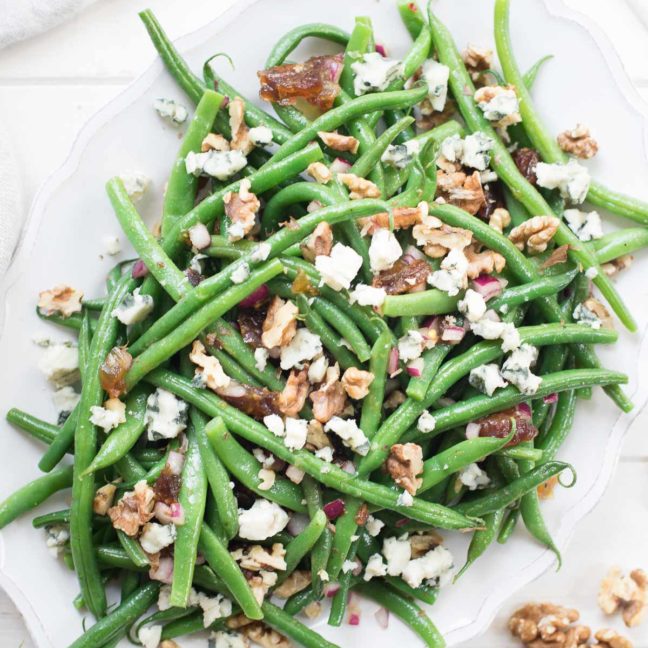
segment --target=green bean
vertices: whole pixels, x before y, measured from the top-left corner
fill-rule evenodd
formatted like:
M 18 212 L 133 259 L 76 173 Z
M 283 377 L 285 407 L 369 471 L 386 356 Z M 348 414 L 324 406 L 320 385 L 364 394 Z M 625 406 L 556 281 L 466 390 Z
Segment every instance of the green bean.
M 417 37 L 421 31 L 425 26 L 425 20 L 415 3 L 408 0 L 398 0 L 398 8 L 400 16 L 406 28 L 413 39 Z
M 324 531 L 313 548 L 310 558 L 311 566 L 311 586 L 313 594 L 318 598 L 321 594 L 323 582 L 319 574 L 326 570 L 333 539 L 331 530 L 326 526 Z M 318 484 L 309 475 L 305 475 L 302 481 L 302 487 L 310 519 L 312 520 L 323 507 L 322 494 Z
M 500 544 L 505 544 L 513 533 L 520 515 L 520 511 L 519 507 L 510 509 L 508 515 L 503 523 L 497 538 L 497 542 Z
M 283 608 L 284 612 L 294 617 L 306 607 L 312 603 L 318 602 L 321 597 L 318 593 L 314 591 L 313 587 L 310 586 L 298 592 L 289 597 Z
M 504 291 L 503 294 L 489 302 L 488 307 L 496 310 L 500 310 L 527 303 L 538 298 L 556 294 L 568 286 L 577 274 L 577 269 L 573 271 L 558 275 L 542 277 L 534 281 L 509 288 Z
M 539 437 L 537 443 L 537 447 L 543 451 L 543 456 L 542 461 L 551 461 L 555 456 L 557 451 L 564 441 L 572 427 L 573 423 L 576 401 L 576 396 L 574 392 L 567 391 L 559 395 L 553 420 L 547 432 Z
M 601 264 L 609 262 L 621 256 L 640 250 L 648 245 L 648 230 L 644 228 L 635 227 L 637 228 L 626 228 L 606 234 L 601 238 L 591 242 L 596 252 L 597 259 Z
M 48 472 L 52 470 L 70 450 L 73 444 L 75 431 L 77 424 L 79 412 L 79 406 L 77 405 L 53 439 L 50 445 L 41 458 L 38 465 L 43 472 Z
M 449 296 L 448 293 L 437 289 L 431 289 L 420 292 L 409 293 L 401 295 L 390 295 L 386 297 L 382 308 L 382 312 L 386 317 L 405 316 L 418 316 L 447 314 L 456 311 L 457 303 L 462 295 L 453 296 Z
M 564 164 L 569 158 L 562 150 L 555 139 L 547 132 L 533 104 L 530 94 L 522 81 L 521 75 L 513 54 L 509 30 L 509 0 L 497 0 L 495 7 L 495 39 L 498 55 L 506 80 L 515 86 L 520 100 L 520 112 L 526 132 L 545 162 Z M 648 225 L 648 204 L 609 189 L 594 180 L 590 186 L 586 200 L 597 206 L 645 225 Z
M 14 425 L 25 431 L 31 436 L 48 445 L 50 445 L 59 433 L 60 429 L 56 426 L 46 422 L 26 412 L 17 408 L 11 408 L 6 415 L 6 419 L 9 423 Z
M 410 398 L 417 401 L 422 401 L 429 387 L 436 375 L 443 361 L 451 349 L 450 345 L 438 344 L 431 349 L 424 351 L 423 356 L 424 366 L 420 376 L 415 376 L 409 379 L 406 391 L 406 395 Z
M 135 389 L 129 397 L 126 403 L 127 420 L 118 426 L 107 438 L 84 474 L 92 473 L 112 465 L 128 453 L 138 440 L 145 426 L 145 417 L 146 405 L 148 394 L 144 389 Z
M 239 567 L 232 557 L 227 549 L 221 542 L 216 535 L 204 522 L 201 528 L 199 546 L 208 564 L 223 581 L 233 597 L 241 607 L 245 615 L 251 619 L 260 619 L 265 616 Z
M 353 577 L 352 571 L 344 571 L 336 576 L 339 588 L 333 597 L 328 620 L 328 625 L 338 627 L 341 625 L 347 605 Z M 356 538 L 351 544 L 348 555 L 345 557 L 350 561 L 355 562 L 355 556 L 359 538 Z
M 126 571 L 121 573 L 120 592 L 120 600 L 123 604 L 127 598 L 133 594 L 140 584 L 140 579 L 139 574 L 135 572 Z
M 159 624 L 163 622 L 175 621 L 181 619 L 185 619 L 195 613 L 195 608 L 184 608 L 172 607 L 165 610 L 160 610 L 139 621 L 138 622 L 131 631 L 131 634 L 138 637 L 140 629 L 145 626 Z
M 551 535 L 545 524 L 540 507 L 539 499 L 536 487 L 528 492 L 521 498 L 520 507 L 521 515 L 527 529 L 538 541 L 544 545 L 554 553 L 557 559 L 559 569 L 562 563 L 561 553 L 555 544 Z
M 130 484 L 135 484 L 136 482 L 146 478 L 146 472 L 136 459 L 129 454 L 127 454 L 115 463 L 115 467 L 120 476 L 127 482 Z
M 133 564 L 141 568 L 149 568 L 150 562 L 146 553 L 142 548 L 137 539 L 126 534 L 123 530 L 117 529 L 117 537 L 122 547 Z
M 35 528 L 42 528 L 50 525 L 59 524 L 65 524 L 69 523 L 70 513 L 70 509 L 63 509 L 65 510 L 56 511 L 35 517 L 32 521 L 32 526 Z
M 498 175 L 533 216 L 551 214 L 552 210 L 542 196 L 524 177 L 517 168 L 509 152 L 498 136 L 491 124 L 486 119 L 473 100 L 474 86 L 450 34 L 433 13 L 429 11 L 429 22 L 434 43 L 441 63 L 449 66 L 451 71 L 449 83 L 458 106 L 471 130 L 482 132 L 493 140 L 492 151 L 492 166 Z M 631 331 L 636 330 L 636 325 L 631 315 L 623 303 L 610 279 L 601 271 L 594 255 L 562 221 L 553 238 L 558 245 L 569 245 L 569 256 L 586 269 L 595 268 L 599 271 L 594 282 L 624 325 Z M 514 83 L 519 92 L 524 92 L 523 83 Z M 527 102 L 522 100 L 521 107 Z
M 496 539 L 507 509 L 502 508 L 484 516 L 485 528 L 474 531 L 472 539 L 468 549 L 466 562 L 454 578 L 455 582 L 486 550 L 492 543 Z
M 515 460 L 526 460 L 536 462 L 540 461 L 543 457 L 543 451 L 538 449 L 521 445 L 520 445 L 502 449 L 499 454 Z
M 432 622 L 418 605 L 404 598 L 392 590 L 377 583 L 358 583 L 353 589 L 382 605 L 399 618 L 424 640 L 425 645 L 431 648 L 441 648 L 446 645 L 442 636 Z
M 280 575 L 279 583 L 297 568 L 302 559 L 307 556 L 314 546 L 318 541 L 327 525 L 327 517 L 323 510 L 318 510 L 304 530 L 287 544 L 285 548 L 286 552 L 285 556 L 286 566 L 285 573 Z
M 325 485 L 346 494 L 363 499 L 371 504 L 397 511 L 405 516 L 443 528 L 471 528 L 476 521 L 461 516 L 457 516 L 444 507 L 421 501 L 416 497 L 412 506 L 402 506 L 397 503 L 398 497 L 391 489 L 351 475 L 335 465 L 322 461 L 306 450 L 290 451 L 279 438 L 275 437 L 263 426 L 213 394 L 196 390 L 188 380 L 171 372 L 159 369 L 150 373 L 146 379 L 150 383 L 168 390 L 186 400 L 211 416 L 221 416 L 229 430 L 255 444 L 268 450 L 283 460 L 294 465 Z
M 536 61 L 523 76 L 524 82 L 525 87 L 530 91 L 534 84 L 538 74 L 545 63 L 552 59 L 553 59 L 553 55 L 545 55 Z
M 72 467 L 65 467 L 33 480 L 10 495 L 0 504 L 0 530 L 22 514 L 38 506 L 55 493 L 72 485 Z
M 297 643 L 305 648 L 340 648 L 335 644 L 328 641 L 316 632 L 307 627 L 295 619 L 280 608 L 274 605 L 268 601 L 264 601 L 262 606 L 264 622 L 271 626 Z
M 155 582 L 150 582 L 141 587 L 116 608 L 113 612 L 101 619 L 71 644 L 69 648 L 95 648 L 103 645 L 122 635 L 128 627 L 134 623 L 153 603 L 158 595 L 160 584 Z
M 385 392 L 385 388 L 387 377 L 387 369 L 392 339 L 391 331 L 386 326 L 372 347 L 369 368 L 373 376 L 373 380 L 369 387 L 367 396 L 363 399 L 362 404 L 360 422 L 360 427 L 368 438 L 372 439 L 378 429 L 382 416 L 382 409 Z
M 208 423 L 205 429 L 205 433 L 211 445 L 213 452 L 215 452 L 229 472 L 247 488 L 259 495 L 291 510 L 299 512 L 305 512 L 306 508 L 302 501 L 301 489 L 291 481 L 278 475 L 269 489 L 264 489 L 260 487 L 263 481 L 259 475 L 262 465 L 255 457 L 239 444 L 227 428 L 222 419 L 217 417 Z

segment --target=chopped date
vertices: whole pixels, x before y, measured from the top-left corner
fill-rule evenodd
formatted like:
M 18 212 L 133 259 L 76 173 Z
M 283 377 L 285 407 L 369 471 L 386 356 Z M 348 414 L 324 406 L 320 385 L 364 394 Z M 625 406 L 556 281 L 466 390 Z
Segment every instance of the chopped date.
M 101 386 L 108 394 L 110 398 L 116 398 L 126 391 L 124 379 L 132 364 L 133 359 L 126 347 L 114 347 L 108 354 L 105 359 L 100 368 L 100 378 Z
M 480 208 L 476 215 L 485 222 L 489 222 L 491 216 L 496 209 L 505 207 L 501 186 L 499 182 L 493 182 L 483 185 L 483 190 L 485 199 L 485 203 Z
M 518 169 L 526 179 L 528 181 L 533 185 L 537 185 L 537 178 L 535 170 L 537 165 L 541 160 L 538 152 L 530 148 L 524 147 L 516 150 L 512 156 L 515 163 Z
M 271 391 L 265 388 L 253 386 L 231 381 L 229 386 L 217 390 L 218 395 L 220 396 L 231 405 L 246 414 L 258 420 L 262 420 L 266 416 L 273 414 L 281 414 L 279 403 L 279 393 Z
M 263 328 L 263 323 L 266 317 L 266 309 L 246 309 L 239 312 L 237 320 L 242 338 L 244 342 L 256 349 L 263 346 L 261 339 Z
M 425 286 L 427 278 L 430 273 L 430 267 L 426 261 L 421 259 L 413 259 L 403 257 L 396 261 L 392 268 L 382 271 L 375 276 L 372 283 L 373 287 L 382 288 L 390 295 L 394 295 L 411 292 L 422 289 Z
M 165 467 L 153 485 L 153 489 L 157 500 L 169 505 L 178 501 L 178 497 L 181 485 L 181 476 L 172 472 L 168 467 Z
M 514 408 L 510 408 L 490 415 L 476 421 L 479 426 L 480 424 L 479 437 L 491 437 L 504 438 L 509 435 L 511 431 L 512 419 L 515 419 L 516 429 L 515 434 L 507 446 L 514 446 L 520 443 L 533 440 L 538 435 L 538 429 L 534 426 L 530 416 Z

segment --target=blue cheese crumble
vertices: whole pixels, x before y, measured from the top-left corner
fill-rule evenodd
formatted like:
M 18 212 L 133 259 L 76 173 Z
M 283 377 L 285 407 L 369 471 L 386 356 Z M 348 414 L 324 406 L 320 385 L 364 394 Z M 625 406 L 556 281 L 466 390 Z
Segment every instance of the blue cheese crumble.
M 587 307 L 585 303 L 581 303 L 576 306 L 573 312 L 573 318 L 577 324 L 588 326 L 596 330 L 600 329 L 602 325 L 602 321 L 593 310 Z
M 496 389 L 506 387 L 508 383 L 503 379 L 500 373 L 500 369 L 498 365 L 493 363 L 479 366 L 470 371 L 469 380 L 469 384 L 488 396 L 492 396 Z
M 538 348 L 525 343 L 510 354 L 503 364 L 501 372 L 502 377 L 518 388 L 520 392 L 526 395 L 532 395 L 536 393 L 542 382 L 542 378 L 532 373 L 531 368 L 536 362 L 538 355 Z
M 377 52 L 372 52 L 363 55 L 361 60 L 352 63 L 351 68 L 354 74 L 354 91 L 357 96 L 372 92 L 380 92 L 386 90 L 390 83 L 401 75 L 402 71 L 402 65 L 401 61 L 396 60 L 383 57 Z
M 145 414 L 145 423 L 147 427 L 148 440 L 168 439 L 177 437 L 187 426 L 187 419 L 188 405 L 170 392 L 158 387 L 148 398 Z
M 404 169 L 409 165 L 420 152 L 420 143 L 416 140 L 412 139 L 402 144 L 390 144 L 381 157 L 381 161 L 385 164 L 397 169 Z
M 547 189 L 558 189 L 562 197 L 566 200 L 574 204 L 579 204 L 584 201 L 588 192 L 590 184 L 590 176 L 587 168 L 572 159 L 566 164 L 556 164 L 538 163 L 535 170 L 537 178 L 538 185 Z
M 324 428 L 325 432 L 334 432 L 342 440 L 343 444 L 361 456 L 367 455 L 370 446 L 369 441 L 365 434 L 358 426 L 354 419 L 343 419 L 337 416 L 333 416 L 326 424 Z
M 153 101 L 153 106 L 156 111 L 161 117 L 174 124 L 179 125 L 185 122 L 188 116 L 188 112 L 185 106 L 171 99 L 163 98 L 158 98 Z
M 495 122 L 496 126 L 503 128 L 521 121 L 521 117 L 519 113 L 519 101 L 515 91 L 514 87 L 509 85 L 505 87 L 501 86 L 487 86 L 477 89 L 474 95 L 474 99 L 486 119 L 490 121 Z
M 190 152 L 185 159 L 185 166 L 187 173 L 197 176 L 204 175 L 214 177 L 219 180 L 226 180 L 240 171 L 247 165 L 247 157 L 239 150 L 221 151 L 211 150 L 203 153 Z
M 600 216 L 597 211 L 585 212 L 576 209 L 566 209 L 564 212 L 564 218 L 568 226 L 580 240 L 585 242 L 599 239 L 603 236 L 602 225 Z
M 441 262 L 440 269 L 432 273 L 428 278 L 428 282 L 434 287 L 445 292 L 450 296 L 456 295 L 467 286 L 467 273 L 469 265 L 468 260 L 462 250 L 456 248 L 451 250 Z
M 154 308 L 154 301 L 152 296 L 140 294 L 140 288 L 137 288 L 131 293 L 126 294 L 120 303 L 112 312 L 112 316 L 117 318 L 121 322 L 126 325 L 131 325 L 142 321 L 147 318 Z
M 368 252 L 370 261 L 370 266 L 373 273 L 377 273 L 384 270 L 391 268 L 394 264 L 402 255 L 402 249 L 394 233 L 385 228 L 378 228 L 372 236 Z
M 143 174 L 134 172 L 127 172 L 119 176 L 123 183 L 126 191 L 128 195 L 133 202 L 139 201 L 144 195 L 148 189 L 151 183 L 150 178 Z
M 440 112 L 444 110 L 447 98 L 449 74 L 449 67 L 438 62 L 433 59 L 427 59 L 422 67 L 422 76 L 428 88 L 428 99 L 434 111 Z
M 471 491 L 473 491 L 484 488 L 490 484 L 490 479 L 485 471 L 481 469 L 477 463 L 470 463 L 460 471 L 458 476 L 459 482 Z

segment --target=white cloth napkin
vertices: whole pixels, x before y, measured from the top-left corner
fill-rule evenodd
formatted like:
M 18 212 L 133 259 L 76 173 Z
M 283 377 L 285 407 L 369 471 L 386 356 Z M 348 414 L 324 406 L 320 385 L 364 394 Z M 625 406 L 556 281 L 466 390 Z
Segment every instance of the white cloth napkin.
M 47 30 L 65 21 L 96 0 L 0 0 L 0 49 L 18 41 L 25 39 Z M 21 192 L 20 178 L 16 160 L 12 152 L 10 139 L 4 128 L 5 120 L 0 120 L 0 277 L 6 271 L 17 243 L 25 215 Z

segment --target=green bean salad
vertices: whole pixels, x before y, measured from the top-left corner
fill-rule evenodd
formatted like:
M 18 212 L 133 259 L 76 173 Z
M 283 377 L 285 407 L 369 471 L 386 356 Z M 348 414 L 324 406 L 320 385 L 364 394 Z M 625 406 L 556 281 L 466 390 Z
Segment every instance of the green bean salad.
M 495 68 L 492 51 L 471 45 L 462 53 L 434 12 L 400 0 L 396 6 L 413 42 L 402 60 L 393 59 L 368 17 L 357 17 L 351 31 L 318 22 L 297 27 L 278 40 L 258 74 L 259 94 L 274 116 L 243 96 L 206 61 L 201 76 L 189 68 L 148 9 L 140 14 L 149 36 L 185 98 L 158 98 L 152 108 L 183 134 L 168 176 L 160 223 L 152 232 L 135 206 L 148 183 L 136 175 L 109 179 L 106 188 L 117 219 L 138 258 L 118 264 L 107 275 L 105 295 L 90 299 L 71 286 L 59 285 L 39 293 L 37 315 L 79 333 L 76 344 L 52 344 L 43 350 L 42 369 L 53 386 L 61 417 L 55 425 L 13 408 L 6 419 L 44 444 L 40 476 L 0 503 L 0 528 L 68 488 L 70 508 L 39 515 L 32 522 L 79 580 L 75 607 L 93 617 L 72 647 L 115 646 L 124 636 L 148 648 L 177 646 L 174 639 L 207 630 L 214 648 L 335 646 L 308 626 L 317 618 L 333 626 L 362 624 L 364 597 L 378 602 L 377 622 L 385 629 L 391 613 L 410 626 L 427 647 L 445 645 L 432 620 L 437 594 L 479 559 L 494 542 L 506 543 L 519 521 L 539 544 L 559 554 L 543 516 L 540 494 L 575 480 L 575 469 L 556 458 L 571 429 L 577 402 L 600 386 L 622 412 L 633 407 L 622 387 L 628 377 L 600 366 L 595 345 L 616 342 L 612 316 L 632 332 L 637 328 L 612 279 L 648 241 L 648 205 L 598 184 L 582 161 L 598 153 L 598 144 L 583 124 L 555 136 L 547 131 L 533 105 L 533 84 L 547 58 L 522 73 L 511 49 L 508 0 L 495 0 L 494 33 L 500 68 Z M 308 38 L 336 43 L 340 52 L 293 62 L 291 53 Z M 636 223 L 604 235 L 596 207 Z M 450 554 L 443 535 L 471 532 L 467 557 Z

